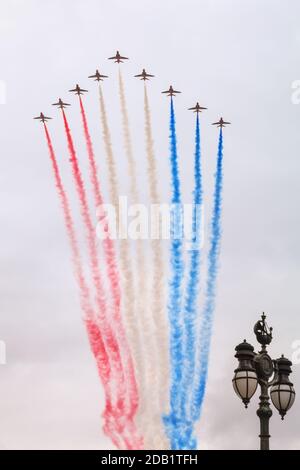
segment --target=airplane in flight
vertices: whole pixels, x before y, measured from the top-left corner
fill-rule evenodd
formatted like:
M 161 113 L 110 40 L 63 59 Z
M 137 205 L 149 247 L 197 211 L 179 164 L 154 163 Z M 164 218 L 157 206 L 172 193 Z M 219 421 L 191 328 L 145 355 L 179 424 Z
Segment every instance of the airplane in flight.
M 98 69 L 97 69 L 94 75 L 89 76 L 88 78 L 94 78 L 96 82 L 97 81 L 103 81 L 104 78 L 108 78 L 108 76 L 102 75 L 99 71 Z
M 116 62 L 114 63 L 119 63 L 129 59 L 128 57 L 121 56 L 119 52 L 120 51 L 117 51 L 115 56 L 108 58 L 108 60 L 113 60 Z
M 175 94 L 180 93 L 182 92 L 174 90 L 172 86 L 170 86 L 169 90 L 168 90 L 161 92 L 167 94 L 167 96 L 175 96 Z
M 219 121 L 211 124 L 214 125 L 218 125 L 216 126 L 221 128 L 223 127 L 227 127 L 224 125 L 232 124 L 229 122 L 224 121 L 222 117 L 221 117 Z
M 148 78 L 152 78 L 155 76 L 150 74 L 149 74 L 144 70 L 146 69 L 143 69 L 141 74 L 136 75 L 133 77 L 139 78 L 145 81 L 150 79 Z
M 188 108 L 188 110 L 192 110 L 192 111 L 197 113 L 197 114 L 203 110 L 205 110 L 208 108 L 200 106 L 198 102 L 197 102 L 195 106 L 191 108 Z
M 62 109 L 66 107 L 71 105 L 67 103 L 65 103 L 63 102 L 61 98 L 60 97 L 57 103 L 53 103 L 52 105 L 54 106 L 58 106 L 61 110 Z
M 82 95 L 84 93 L 89 91 L 81 88 L 80 87 L 77 83 L 76 86 L 74 89 L 69 90 L 69 92 L 73 92 L 78 95 Z
M 42 112 L 41 112 L 39 116 L 33 118 L 33 119 L 38 120 L 39 120 L 44 123 L 48 121 L 48 120 L 53 118 L 45 116 Z

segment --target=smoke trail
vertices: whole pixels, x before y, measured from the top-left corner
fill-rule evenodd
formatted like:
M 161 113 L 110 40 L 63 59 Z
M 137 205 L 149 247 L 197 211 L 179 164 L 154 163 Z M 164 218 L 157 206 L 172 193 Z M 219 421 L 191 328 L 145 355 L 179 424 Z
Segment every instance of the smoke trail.
M 136 375 L 138 383 L 139 393 L 139 411 L 143 406 L 143 397 L 140 392 L 143 388 L 142 375 L 143 366 L 140 353 L 141 348 L 138 323 L 135 314 L 135 288 L 130 251 L 130 245 L 128 239 L 119 238 L 119 250 L 120 264 L 122 276 L 122 309 L 124 312 L 125 319 L 133 355 L 134 362 L 136 367 Z M 119 220 L 119 198 L 117 177 L 115 163 L 115 158 L 113 152 L 103 93 L 99 84 L 99 95 L 101 120 L 109 178 L 109 190 L 110 200 L 116 210 L 117 220 L 117 226 L 122 232 L 122 220 Z
M 132 360 L 127 342 L 123 325 L 120 313 L 120 303 L 121 297 L 118 270 L 116 263 L 114 246 L 108 232 L 108 225 L 105 215 L 100 219 L 103 226 L 104 230 L 108 235 L 102 242 L 106 260 L 110 285 L 113 298 L 114 307 L 113 312 L 114 326 L 119 340 L 123 362 L 123 368 L 128 377 L 129 396 L 131 409 L 131 413 L 136 411 L 138 404 L 138 399 L 137 386 L 134 373 Z M 80 107 L 89 159 L 90 171 L 90 175 L 96 207 L 99 208 L 103 206 L 103 198 L 100 189 L 96 163 L 85 111 L 81 97 L 79 96 Z
M 106 357 L 106 361 L 108 361 L 108 357 L 105 348 L 101 332 L 94 318 L 86 317 L 85 322 L 91 348 L 96 359 L 100 377 L 102 380 L 106 394 L 112 395 L 111 389 L 109 391 L 110 379 L 110 374 L 107 377 L 107 373 L 103 378 L 103 350 Z M 115 413 L 113 401 L 110 399 L 106 399 L 106 403 L 105 410 L 102 416 L 105 420 L 103 428 L 104 433 L 110 437 L 114 445 L 119 449 L 124 449 L 123 439 L 121 438 L 122 432 L 118 423 L 119 420 Z M 109 364 L 108 365 L 110 373 L 110 369 Z
M 116 390 L 118 394 L 118 399 L 116 413 L 118 414 L 120 422 L 123 421 L 123 427 L 129 427 L 129 422 L 133 417 L 135 411 L 134 407 L 129 413 L 126 410 L 126 390 L 124 377 L 122 367 L 119 347 L 115 336 L 112 330 L 107 314 L 107 308 L 100 271 L 99 268 L 95 232 L 89 211 L 86 194 L 81 174 L 79 169 L 77 157 L 70 130 L 64 110 L 62 110 L 63 117 L 72 167 L 72 170 L 79 199 L 82 217 L 84 221 L 87 232 L 87 239 L 93 279 L 96 290 L 96 297 L 98 321 L 102 329 L 105 343 L 112 365 L 112 370 L 114 372 L 116 383 Z M 134 443 L 134 448 L 139 448 L 140 443 Z
M 119 93 L 120 97 L 121 109 L 123 124 L 123 129 L 125 145 L 126 154 L 130 179 L 130 194 L 133 203 L 138 202 L 139 198 L 137 187 L 136 172 L 135 168 L 136 164 L 133 155 L 131 137 L 129 127 L 129 122 L 126 101 L 125 97 L 125 93 L 123 80 L 120 68 L 119 70 Z
M 140 321 L 140 326 L 135 335 L 133 330 L 130 335 L 132 339 L 132 345 L 135 352 L 135 358 L 139 372 L 141 396 L 142 397 L 139 415 L 145 422 L 145 429 L 148 428 L 151 436 L 151 431 L 148 427 L 148 421 L 151 415 L 149 407 L 149 396 L 151 396 L 151 385 L 155 379 L 154 375 L 155 373 L 152 366 L 153 352 L 151 333 L 151 323 L 148 317 L 148 291 L 147 272 L 145 266 L 145 259 L 140 239 L 135 241 L 136 251 L 136 276 L 137 278 L 136 287 L 138 294 L 136 298 L 136 311 L 135 315 L 136 321 Z M 119 90 L 121 109 L 123 124 L 123 129 L 130 184 L 130 197 L 131 203 L 136 204 L 139 202 L 139 195 L 137 187 L 136 172 L 136 164 L 133 155 L 127 108 L 123 81 L 120 69 L 119 71 Z M 143 331 L 143 338 L 141 342 L 140 332 Z M 146 447 L 151 446 L 151 443 L 145 442 Z M 130 320 L 129 327 L 132 323 Z
M 192 412 L 192 417 L 193 421 L 197 421 L 200 417 L 205 393 L 207 377 L 211 335 L 212 329 L 213 314 L 215 305 L 216 287 L 216 282 L 218 270 L 218 263 L 220 247 L 221 233 L 222 190 L 223 180 L 223 141 L 222 128 L 220 128 L 218 148 L 217 167 L 215 175 L 215 182 L 214 203 L 211 227 L 211 233 L 210 248 L 208 256 L 208 274 L 206 290 L 206 298 L 200 332 L 200 354 L 198 360 L 199 362 L 196 373 L 193 391 Z
M 103 416 L 105 422 L 103 430 L 112 440 L 115 445 L 120 448 L 121 444 L 115 433 L 115 428 L 112 399 L 112 391 L 110 386 L 111 378 L 111 372 L 108 355 L 106 351 L 101 333 L 95 321 L 95 313 L 91 301 L 89 289 L 86 283 L 83 272 L 81 259 L 73 221 L 68 200 L 61 178 L 55 154 L 50 136 L 46 124 L 44 124 L 45 133 L 56 186 L 63 211 L 66 229 L 70 244 L 75 274 L 80 291 L 81 306 L 84 313 L 84 320 L 86 325 L 91 348 L 96 359 L 100 378 L 104 388 L 106 400 L 105 410 Z
M 170 155 L 172 186 L 172 203 L 173 209 L 171 231 L 171 251 L 170 255 L 171 273 L 171 279 L 169 285 L 169 300 L 168 309 L 170 325 L 170 349 L 171 371 L 170 404 L 170 414 L 164 417 L 167 435 L 169 436 L 171 443 L 171 449 L 177 449 L 179 437 L 178 430 L 178 424 L 180 424 L 180 384 L 182 379 L 183 359 L 182 336 L 183 338 L 182 323 L 181 301 L 182 293 L 182 286 L 184 271 L 182 236 L 178 231 L 182 228 L 181 213 L 181 193 L 178 164 L 175 118 L 173 99 L 171 96 L 170 113 Z
M 156 340 L 154 345 L 153 352 L 156 351 L 155 362 L 153 360 L 153 365 L 157 372 L 157 376 L 153 373 L 155 381 L 152 385 L 153 395 L 156 400 L 155 406 L 152 410 L 154 433 L 152 431 L 153 441 L 155 437 L 156 449 L 167 449 L 168 447 L 162 426 L 161 417 L 166 411 L 165 407 L 167 402 L 168 394 L 168 383 L 166 377 L 169 377 L 169 366 L 168 343 L 167 333 L 168 329 L 164 307 L 164 274 L 163 251 L 161 245 L 161 241 L 152 239 L 151 244 L 153 269 L 151 291 L 151 314 L 154 322 L 152 335 Z M 157 178 L 157 172 L 152 133 L 151 116 L 146 84 L 145 83 L 144 92 L 145 134 L 146 136 L 147 170 L 151 204 L 159 204 Z
M 115 161 L 112 147 L 111 138 L 108 124 L 106 110 L 103 93 L 100 84 L 99 87 L 99 91 L 100 111 L 101 121 L 103 132 L 103 136 L 105 148 L 109 179 L 109 187 L 110 199 L 116 210 L 117 210 L 118 206 L 118 187 L 116 169 L 115 165 Z
M 191 401 L 191 388 L 193 381 L 195 369 L 196 341 L 197 300 L 199 291 L 200 261 L 201 256 L 199 243 L 200 235 L 200 212 L 202 204 L 202 186 L 201 163 L 200 134 L 200 127 L 199 116 L 197 112 L 196 125 L 195 142 L 194 178 L 193 207 L 192 234 L 192 245 L 189 257 L 189 261 L 190 265 L 187 282 L 184 310 L 184 328 L 185 366 L 183 372 L 183 377 L 181 387 L 181 411 L 182 423 L 180 432 L 181 436 L 180 449 L 191 449 L 191 441 L 192 425 L 190 409 Z

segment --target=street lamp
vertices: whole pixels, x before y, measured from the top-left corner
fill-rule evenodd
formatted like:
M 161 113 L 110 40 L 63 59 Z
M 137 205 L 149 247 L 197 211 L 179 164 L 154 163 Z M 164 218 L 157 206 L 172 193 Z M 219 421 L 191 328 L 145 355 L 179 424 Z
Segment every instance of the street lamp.
M 270 344 L 272 340 L 272 329 L 267 326 L 265 313 L 254 327 L 254 332 L 258 341 L 261 345 L 261 351 L 254 353 L 254 347 L 245 340 L 235 348 L 236 353 L 235 356 L 238 360 L 238 367 L 234 370 L 233 384 L 234 390 L 247 408 L 248 404 L 255 393 L 259 384 L 261 390 L 259 406 L 257 414 L 260 419 L 260 446 L 261 450 L 269 450 L 269 421 L 272 415 L 272 411 L 270 407 L 270 395 L 273 404 L 283 419 L 286 413 L 293 405 L 295 398 L 295 392 L 292 384 L 289 379 L 292 363 L 282 355 L 280 359 L 272 360 L 268 354 L 266 346 Z

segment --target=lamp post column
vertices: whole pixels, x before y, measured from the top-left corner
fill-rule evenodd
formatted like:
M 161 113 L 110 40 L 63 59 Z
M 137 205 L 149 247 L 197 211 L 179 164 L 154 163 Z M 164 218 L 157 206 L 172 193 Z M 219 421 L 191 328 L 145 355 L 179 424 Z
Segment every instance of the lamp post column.
M 269 430 L 269 421 L 272 415 L 272 411 L 270 407 L 269 400 L 268 388 L 268 384 L 263 382 L 259 385 L 261 386 L 261 391 L 259 407 L 257 411 L 257 414 L 260 419 L 260 450 L 269 450 L 269 441 L 270 437 Z

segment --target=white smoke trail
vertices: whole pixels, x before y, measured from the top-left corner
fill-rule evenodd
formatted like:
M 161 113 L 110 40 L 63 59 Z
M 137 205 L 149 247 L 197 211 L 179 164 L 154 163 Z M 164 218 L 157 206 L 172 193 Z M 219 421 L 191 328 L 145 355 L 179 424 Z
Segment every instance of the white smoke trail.
M 143 391 L 145 387 L 144 369 L 141 338 L 138 317 L 136 313 L 136 288 L 130 252 L 130 242 L 126 239 L 119 239 L 119 246 L 120 264 L 122 279 L 122 306 L 131 349 L 136 369 L 136 376 L 138 384 L 139 394 L 139 415 L 144 408 L 144 399 L 145 395 Z M 99 94 L 101 119 L 109 178 L 109 186 L 110 200 L 116 210 L 117 220 L 117 228 L 123 223 L 118 216 L 119 201 L 118 184 L 116 171 L 115 158 L 113 152 L 103 93 L 100 85 L 99 88 Z M 132 183 L 131 179 L 131 186 L 136 187 L 136 182 Z
M 153 420 L 153 408 L 154 404 L 157 399 L 153 392 L 153 386 L 156 380 L 156 371 L 154 357 L 153 358 L 156 345 L 154 335 L 153 322 L 148 307 L 149 301 L 148 294 L 148 274 L 146 268 L 146 261 L 144 256 L 142 243 L 139 239 L 135 241 L 136 255 L 136 275 L 137 281 L 136 286 L 138 295 L 136 297 L 136 308 L 137 316 L 142 334 L 142 347 L 139 353 L 143 355 L 143 368 L 144 376 L 142 380 L 143 385 L 141 391 L 142 406 L 138 414 L 138 418 L 143 429 L 145 448 L 150 449 L 155 448 L 156 437 L 157 427 L 152 426 Z M 133 155 L 131 137 L 124 87 L 121 71 L 119 69 L 119 90 L 122 118 L 126 157 L 127 157 L 128 169 L 130 180 L 130 202 L 134 204 L 139 203 L 139 194 L 137 185 L 136 170 L 136 163 Z
M 165 435 L 162 420 L 162 415 L 168 413 L 166 407 L 168 402 L 169 388 L 167 377 L 169 377 L 169 355 L 168 351 L 169 347 L 168 334 L 168 323 L 165 314 L 164 274 L 163 251 L 160 240 L 151 239 L 152 263 L 151 304 L 150 302 L 151 313 L 154 325 L 153 335 L 156 340 L 155 348 L 156 352 L 156 362 L 155 366 L 157 373 L 156 379 L 153 385 L 153 394 L 158 400 L 155 404 L 157 408 L 153 410 L 155 431 L 155 444 L 157 449 L 169 449 L 169 442 Z M 147 92 L 147 88 L 145 83 L 144 92 L 145 135 L 146 139 L 147 169 L 150 197 L 150 204 L 159 204 L 157 177 L 157 171 L 152 133 L 151 114 Z

